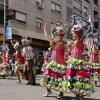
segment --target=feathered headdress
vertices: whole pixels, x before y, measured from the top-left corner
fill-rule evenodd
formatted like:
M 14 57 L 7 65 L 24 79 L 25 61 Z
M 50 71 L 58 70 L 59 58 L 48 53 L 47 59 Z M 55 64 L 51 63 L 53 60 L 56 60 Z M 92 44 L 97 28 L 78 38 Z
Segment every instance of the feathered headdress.
M 31 43 L 32 39 L 26 35 L 27 36 L 23 36 L 21 42 L 23 43 L 21 44 L 26 44 L 26 45 Z
M 57 22 L 59 23 L 54 23 L 54 24 L 51 30 L 51 34 L 52 38 L 56 38 L 54 37 L 58 35 L 64 36 L 66 32 L 66 24 L 64 24 Z
M 72 29 L 71 30 L 72 35 L 74 33 L 78 34 L 80 36 L 84 35 L 83 34 L 83 30 L 82 25 L 74 25 Z
M 18 49 L 20 45 L 19 42 L 14 40 L 15 41 L 11 41 L 11 43 L 14 49 Z
M 73 26 L 71 30 L 71 34 L 75 33 L 79 35 L 80 36 L 84 35 L 83 34 L 83 25 L 81 20 L 77 19 L 77 16 L 73 15 L 72 18 L 72 24 Z
M 75 15 L 72 15 L 70 20 L 68 21 L 67 26 L 67 32 L 68 32 L 72 33 L 70 34 L 77 33 L 81 38 L 83 34 L 83 27 L 82 20 L 81 19 L 77 19 L 79 18 Z

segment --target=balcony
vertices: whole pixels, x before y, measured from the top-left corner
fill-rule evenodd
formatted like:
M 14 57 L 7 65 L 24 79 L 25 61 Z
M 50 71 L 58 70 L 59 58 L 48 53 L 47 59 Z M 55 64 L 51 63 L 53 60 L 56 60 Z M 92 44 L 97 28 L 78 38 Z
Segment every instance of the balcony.
M 82 10 L 81 10 L 78 8 L 74 6 L 73 7 L 73 12 L 81 16 L 82 14 Z
M 88 3 L 90 3 L 90 1 L 88 0 L 84 0 Z
M 94 4 L 97 6 L 100 6 L 98 4 L 98 0 L 94 0 Z
M 71 5 L 72 5 L 72 0 L 66 0 L 67 3 Z
M 26 14 L 11 9 L 7 10 L 7 14 L 6 14 L 7 15 L 6 17 L 7 17 L 7 20 L 11 20 L 12 21 L 18 22 L 23 24 L 26 24 Z M 18 15 L 20 15 L 19 17 Z M 24 21 L 25 18 L 25 21 Z M 23 17 L 24 16 L 24 17 Z M 23 18 L 22 17 L 23 17 Z
M 74 6 L 73 9 L 79 11 L 77 12 L 83 13 L 81 12 L 83 11 L 78 8 Z

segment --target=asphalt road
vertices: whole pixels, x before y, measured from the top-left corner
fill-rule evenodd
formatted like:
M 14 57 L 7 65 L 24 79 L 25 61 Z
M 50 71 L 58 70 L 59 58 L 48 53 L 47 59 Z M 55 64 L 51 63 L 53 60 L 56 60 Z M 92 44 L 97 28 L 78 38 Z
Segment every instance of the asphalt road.
M 57 100 L 56 97 L 59 93 L 56 91 L 51 91 L 53 92 L 52 95 L 48 96 L 50 97 L 45 97 L 41 96 L 45 93 L 45 88 L 40 86 L 39 84 L 40 76 L 37 76 L 36 82 L 37 80 L 37 84 L 36 86 L 26 85 L 27 81 L 26 80 L 22 80 L 22 83 L 16 83 L 17 79 L 16 77 L 11 77 L 8 79 L 2 79 L 1 77 L 0 82 L 0 100 Z M 87 98 L 86 96 L 85 100 L 100 100 L 100 84 L 99 82 L 98 87 L 95 87 L 95 91 L 97 92 L 93 93 L 93 95 L 92 96 Z M 66 94 L 68 93 L 64 94 L 64 98 L 60 99 L 61 100 L 70 100 L 75 96 L 72 94 Z

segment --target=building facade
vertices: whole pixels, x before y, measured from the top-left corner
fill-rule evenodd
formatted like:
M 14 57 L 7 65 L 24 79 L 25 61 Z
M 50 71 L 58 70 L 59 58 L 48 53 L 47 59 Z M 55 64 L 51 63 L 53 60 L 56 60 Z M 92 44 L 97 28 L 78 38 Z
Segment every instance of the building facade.
M 100 29 L 99 20 L 100 15 L 100 11 L 98 10 L 100 10 L 99 3 L 100 5 L 100 0 L 72 0 L 73 2 L 73 13 L 76 14 L 83 19 L 83 21 L 87 22 L 88 20 L 88 15 L 91 15 L 92 16 L 92 20 L 95 27 L 95 28 Z
M 7 8 L 6 15 L 7 13 L 6 19 L 7 23 L 6 24 L 13 27 L 13 39 L 16 39 L 20 41 L 22 36 L 27 35 L 33 39 L 32 44 L 32 45 L 34 49 L 35 54 L 40 55 L 41 55 L 43 50 L 47 49 L 49 46 L 49 42 L 47 42 L 45 37 L 44 35 L 43 28 L 43 24 L 46 22 L 48 22 L 48 31 L 50 35 L 51 25 L 54 23 L 52 22 L 57 22 L 59 21 L 63 23 L 67 24 L 68 20 L 69 21 L 72 14 L 75 14 L 83 19 L 84 23 L 88 20 L 88 15 L 91 14 L 93 18 L 93 21 L 97 18 L 97 21 L 99 17 L 98 16 L 100 16 L 99 10 L 99 6 L 98 6 L 100 1 L 98 0 L 7 0 Z M 3 17 L 4 19 L 3 13 L 4 15 L 3 8 L 4 8 L 3 5 L 4 0 L 0 0 L 0 40 L 2 45 L 3 37 Z M 71 39 L 71 35 L 70 34 L 66 34 L 65 37 L 65 39 Z M 97 16 L 96 18 L 94 17 L 95 10 L 96 12 L 97 10 L 96 15 Z M 93 1 L 97 1 L 97 5 L 96 2 Z M 97 13 L 98 11 L 98 15 Z

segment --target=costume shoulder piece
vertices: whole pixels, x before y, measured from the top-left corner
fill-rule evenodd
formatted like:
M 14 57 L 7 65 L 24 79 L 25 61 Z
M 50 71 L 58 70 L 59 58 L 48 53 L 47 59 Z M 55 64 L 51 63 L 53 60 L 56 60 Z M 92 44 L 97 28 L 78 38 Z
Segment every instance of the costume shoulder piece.
M 27 36 L 22 37 L 22 41 L 21 39 L 23 45 L 24 43 L 25 46 L 25 51 L 24 49 L 25 55 L 25 59 L 28 60 L 32 59 L 34 57 L 33 50 L 33 49 L 30 45 L 30 44 L 32 40 L 31 38 L 26 35 Z
M 26 48 L 26 60 L 29 60 L 33 58 L 34 56 L 32 47 L 28 46 Z

